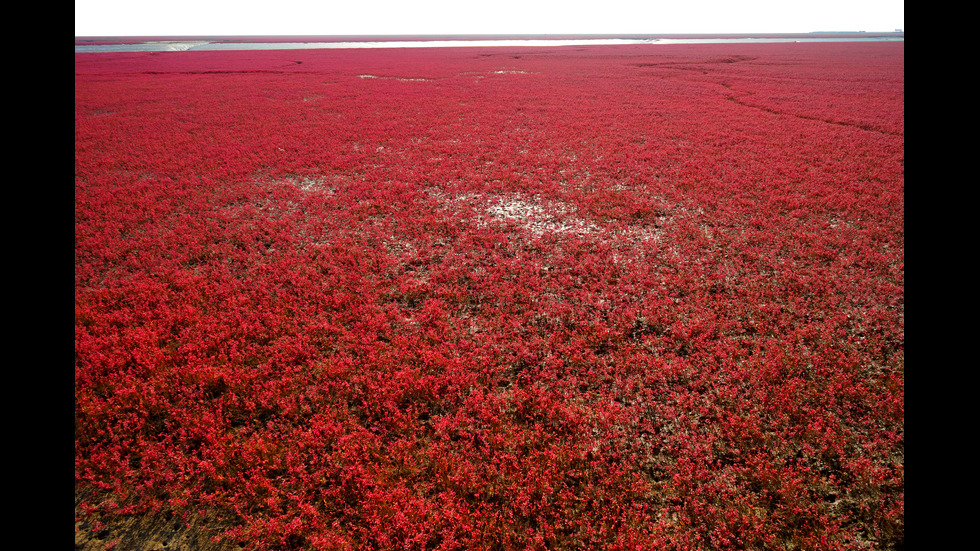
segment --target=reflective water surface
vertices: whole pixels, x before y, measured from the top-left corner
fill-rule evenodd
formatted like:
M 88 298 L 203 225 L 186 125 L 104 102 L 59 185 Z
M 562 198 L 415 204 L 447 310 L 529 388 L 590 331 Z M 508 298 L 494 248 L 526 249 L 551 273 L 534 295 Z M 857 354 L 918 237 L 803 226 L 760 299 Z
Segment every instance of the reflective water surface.
M 831 37 L 795 38 L 762 37 L 758 38 L 595 38 L 573 39 L 509 39 L 366 41 L 333 42 L 212 42 L 204 40 L 194 41 L 149 41 L 131 44 L 75 45 L 75 53 L 103 52 L 192 51 L 300 49 L 406 48 L 439 47 L 490 47 L 513 46 L 563 46 L 649 44 L 654 45 L 687 44 L 760 43 L 785 42 L 851 42 L 904 41 L 904 36 L 877 36 L 864 38 L 860 37 L 847 38 Z

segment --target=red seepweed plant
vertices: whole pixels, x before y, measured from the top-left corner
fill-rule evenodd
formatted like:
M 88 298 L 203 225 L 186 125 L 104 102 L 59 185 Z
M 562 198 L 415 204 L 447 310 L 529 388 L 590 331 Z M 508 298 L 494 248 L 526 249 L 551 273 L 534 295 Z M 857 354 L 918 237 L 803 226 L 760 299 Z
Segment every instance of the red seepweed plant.
M 76 54 L 75 59 L 75 484 L 86 511 L 122 515 L 164 511 L 214 518 L 224 539 L 252 549 L 889 549 L 904 542 L 904 47 L 902 43 L 824 43 Z

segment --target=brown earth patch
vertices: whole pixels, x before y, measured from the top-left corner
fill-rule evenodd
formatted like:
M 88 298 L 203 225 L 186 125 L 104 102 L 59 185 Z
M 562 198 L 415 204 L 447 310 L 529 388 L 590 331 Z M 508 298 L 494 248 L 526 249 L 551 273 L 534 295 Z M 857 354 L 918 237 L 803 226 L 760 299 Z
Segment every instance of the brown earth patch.
M 152 551 L 241 551 L 241 547 L 232 543 L 214 541 L 215 536 L 228 527 L 224 523 L 195 514 L 184 517 L 171 511 L 146 512 L 129 515 L 109 515 L 99 512 L 88 514 L 82 506 L 84 499 L 76 491 L 75 506 L 75 551 L 129 550 Z

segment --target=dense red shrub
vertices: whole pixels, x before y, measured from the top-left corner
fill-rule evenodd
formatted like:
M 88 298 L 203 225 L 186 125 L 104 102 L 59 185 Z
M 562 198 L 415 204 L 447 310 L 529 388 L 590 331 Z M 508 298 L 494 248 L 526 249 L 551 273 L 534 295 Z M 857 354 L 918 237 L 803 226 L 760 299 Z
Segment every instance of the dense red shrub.
M 75 484 L 91 511 L 120 514 L 163 509 L 184 515 L 201 512 L 232 527 L 223 535 L 252 549 L 856 549 L 901 547 L 904 537 L 904 47 L 900 42 L 539 48 L 477 48 L 75 54 Z

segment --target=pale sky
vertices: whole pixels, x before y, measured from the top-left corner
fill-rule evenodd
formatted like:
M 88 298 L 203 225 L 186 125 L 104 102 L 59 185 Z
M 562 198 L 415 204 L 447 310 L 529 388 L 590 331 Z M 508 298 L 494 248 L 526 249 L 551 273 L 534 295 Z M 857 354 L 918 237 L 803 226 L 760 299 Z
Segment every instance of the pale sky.
M 452 0 L 75 0 L 75 36 L 349 35 L 460 34 L 644 34 L 803 33 L 817 31 L 850 31 L 889 32 L 904 28 L 904 0 L 491 0 L 469 2 Z

